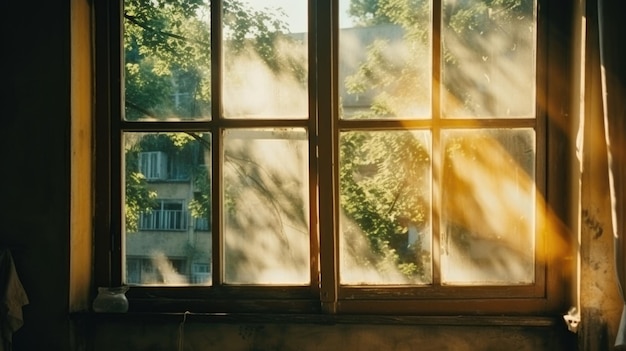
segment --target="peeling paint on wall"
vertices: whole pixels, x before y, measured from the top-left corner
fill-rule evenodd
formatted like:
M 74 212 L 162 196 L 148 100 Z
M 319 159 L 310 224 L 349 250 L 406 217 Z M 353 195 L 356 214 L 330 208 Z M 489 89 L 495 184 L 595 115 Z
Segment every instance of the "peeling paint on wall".
M 588 209 L 582 209 L 582 217 L 583 223 L 587 228 L 593 232 L 593 239 L 597 239 L 601 237 L 604 231 L 603 227 L 601 222 L 597 220 L 595 215 L 591 213 Z

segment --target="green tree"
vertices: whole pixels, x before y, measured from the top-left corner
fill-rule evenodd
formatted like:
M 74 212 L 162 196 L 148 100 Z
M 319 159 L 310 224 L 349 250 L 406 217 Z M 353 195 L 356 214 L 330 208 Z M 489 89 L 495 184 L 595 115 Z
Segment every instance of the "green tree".
M 192 178 L 200 192 L 210 194 L 210 184 L 207 179 L 205 167 L 197 167 L 193 166 L 203 163 L 205 147 L 209 145 L 205 140 L 206 136 L 200 133 L 162 133 L 160 134 L 130 134 L 126 136 L 125 166 L 126 182 L 126 189 L 125 224 L 127 232 L 136 232 L 139 228 L 139 222 L 140 214 L 152 211 L 156 204 L 157 192 L 149 187 L 146 177 L 140 170 L 140 153 L 145 152 L 152 152 L 157 151 L 169 154 L 168 171 L 177 173 L 176 177 Z M 205 206 L 210 208 L 210 201 L 200 196 L 191 201 L 190 206 L 193 216 L 199 218 L 206 214 Z
M 200 119 L 209 117 L 211 113 L 211 32 L 209 3 L 204 0 L 126 0 L 124 5 L 124 59 L 125 118 L 129 120 Z M 273 72 L 286 72 L 302 85 L 306 86 L 306 65 L 290 56 L 280 54 L 278 43 L 293 42 L 294 38 L 289 35 L 282 11 L 253 10 L 242 0 L 225 0 L 223 4 L 223 22 L 224 50 L 234 55 L 259 58 Z M 148 151 L 164 151 L 187 157 L 198 150 L 207 155 L 211 149 L 209 136 L 199 133 L 165 133 L 138 138 L 127 136 L 126 155 L 126 227 L 129 232 L 138 230 L 139 213 L 152 210 L 157 193 L 148 190 L 145 178 L 139 171 L 138 153 Z M 188 203 L 192 216 L 198 218 L 211 218 L 211 176 L 206 167 L 195 167 L 189 170 L 195 191 L 194 198 Z M 238 162 L 233 157 L 226 157 L 226 162 Z M 197 160 L 189 160 L 190 164 L 198 164 Z M 232 63 L 225 61 L 225 67 Z
M 486 0 L 480 1 L 461 0 L 444 2 L 442 10 L 442 61 L 443 67 L 442 82 L 444 90 L 444 107 L 450 112 L 461 108 L 466 115 L 483 116 L 495 116 L 509 106 L 497 107 L 493 106 L 499 82 L 491 78 L 497 74 L 510 75 L 515 72 L 493 72 L 499 70 L 511 69 L 505 65 L 493 64 L 497 60 L 506 61 L 516 56 L 525 57 L 532 54 L 532 46 L 534 31 L 531 24 L 534 16 L 533 1 L 523 0 Z M 429 101 L 431 72 L 429 51 L 431 36 L 431 0 L 351 0 L 348 12 L 357 26 L 363 27 L 384 24 L 396 25 L 402 28 L 406 45 L 409 51 L 405 62 L 397 62 L 395 57 L 385 54 L 390 48 L 390 40 L 378 39 L 368 48 L 367 57 L 359 66 L 357 72 L 347 78 L 345 83 L 348 94 L 360 94 L 368 90 L 376 92 L 371 112 L 378 116 L 400 116 L 416 101 Z M 533 87 L 529 85 L 525 91 L 533 91 Z M 526 84 L 532 84 L 532 80 L 528 80 Z
M 211 103 L 211 31 L 209 3 L 203 0 L 126 0 L 124 9 L 125 29 L 124 33 L 126 118 L 132 120 L 143 118 L 195 118 L 209 116 Z M 283 13 L 279 10 L 272 12 L 251 9 L 243 0 L 225 0 L 223 4 L 223 22 L 224 50 L 232 52 L 236 55 L 255 55 L 274 71 L 284 70 L 286 66 L 299 81 L 305 84 L 305 67 L 291 58 L 280 55 L 277 42 L 295 40 L 289 36 Z

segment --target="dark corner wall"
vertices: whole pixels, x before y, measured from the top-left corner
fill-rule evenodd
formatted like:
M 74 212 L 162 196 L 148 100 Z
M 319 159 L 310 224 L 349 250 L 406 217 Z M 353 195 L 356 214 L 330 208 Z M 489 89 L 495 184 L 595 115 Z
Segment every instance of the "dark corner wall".
M 11 247 L 19 276 L 31 303 L 23 309 L 25 325 L 14 335 L 14 350 L 68 350 L 68 296 L 70 180 L 70 1 L 43 1 L 0 1 L 0 28 L 2 59 L 2 89 L 0 109 L 1 122 L 0 152 L 2 163 L 0 174 L 2 208 L 0 212 L 0 245 Z

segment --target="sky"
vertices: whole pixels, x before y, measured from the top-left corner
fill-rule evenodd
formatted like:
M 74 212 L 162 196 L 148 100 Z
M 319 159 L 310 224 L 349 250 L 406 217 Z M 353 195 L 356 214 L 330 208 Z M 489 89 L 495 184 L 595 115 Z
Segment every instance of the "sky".
M 307 5 L 307 0 L 244 0 L 257 9 L 270 8 L 282 8 L 289 18 L 286 19 L 292 33 L 305 32 L 307 27 L 306 13 Z M 347 11 L 350 0 L 339 0 L 340 26 L 343 27 L 350 27 L 351 23 L 347 15 Z

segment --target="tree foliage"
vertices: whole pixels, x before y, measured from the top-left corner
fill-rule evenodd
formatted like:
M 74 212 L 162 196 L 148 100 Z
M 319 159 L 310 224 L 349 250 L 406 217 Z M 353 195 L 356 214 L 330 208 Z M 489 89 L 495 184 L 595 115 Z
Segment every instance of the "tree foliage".
M 209 145 L 205 139 L 207 137 L 201 133 L 164 133 L 152 134 L 135 133 L 126 135 L 125 166 L 126 197 L 125 214 L 125 226 L 127 232 L 136 232 L 139 228 L 140 213 L 150 213 L 156 204 L 157 192 L 149 186 L 146 176 L 140 172 L 140 154 L 144 152 L 163 152 L 169 155 L 170 162 L 167 166 L 169 172 L 176 172 L 178 177 L 189 177 L 198 183 L 198 189 L 202 189 L 202 193 L 210 194 L 210 183 L 207 178 L 201 179 L 206 173 L 206 168 L 198 165 L 204 163 L 204 150 Z M 201 197 L 191 200 L 190 208 L 194 217 L 198 218 L 206 214 L 206 208 L 210 208 L 210 202 Z
M 342 208 L 354 225 L 345 227 L 344 231 L 357 230 L 367 235 L 372 250 L 378 254 L 360 263 L 369 266 L 384 266 L 385 261 L 391 261 L 409 278 L 424 279 L 425 269 L 418 256 L 425 254 L 406 251 L 408 223 L 424 228 L 429 225 L 431 208 L 428 195 L 430 188 L 429 151 L 409 133 L 383 132 L 372 133 L 360 132 L 356 133 L 343 133 L 340 143 L 340 183 Z M 349 14 L 357 26 L 365 27 L 386 24 L 401 27 L 407 52 L 400 60 L 389 39 L 376 39 L 367 49 L 366 56 L 354 73 L 346 78 L 345 84 L 348 94 L 362 94 L 369 91 L 374 93 L 369 109 L 349 118 L 369 119 L 376 118 L 403 118 L 419 109 L 420 101 L 430 105 L 431 83 L 431 0 L 351 0 Z M 527 23 L 533 15 L 533 1 L 518 0 L 444 1 L 442 8 L 442 39 L 442 63 L 446 72 L 441 83 L 449 101 L 457 101 L 471 116 L 494 112 L 484 106 L 485 90 L 477 91 L 477 82 L 468 75 L 466 52 L 471 52 L 477 65 L 473 66 L 474 74 L 489 78 L 494 46 L 504 46 L 505 57 L 512 56 L 523 41 L 515 32 L 520 23 Z M 446 154 L 465 146 L 460 142 L 450 142 Z M 343 233 L 350 238 L 352 233 Z
M 359 264 L 374 267 L 401 266 L 404 274 L 411 279 L 422 282 L 427 281 L 421 259 L 423 253 L 421 238 L 416 238 L 417 242 L 408 242 L 409 226 L 424 231 L 430 222 L 430 153 L 426 136 L 422 133 L 383 131 L 379 132 L 355 132 L 343 133 L 340 142 L 340 156 L 341 164 L 339 172 L 342 210 L 353 225 L 342 225 L 344 237 L 351 238 L 363 234 L 369 240 L 371 252 L 375 255 L 363 256 Z
M 210 116 L 211 98 L 211 27 L 209 3 L 203 0 L 126 0 L 124 10 L 125 29 L 124 33 L 126 118 L 132 120 L 144 118 L 162 119 L 167 118 L 196 118 Z M 286 67 L 304 84 L 304 67 L 291 58 L 280 55 L 278 41 L 292 40 L 289 35 L 282 11 L 256 10 L 249 8 L 243 0 L 225 0 L 223 4 L 223 24 L 222 29 L 224 50 L 237 55 L 253 55 L 260 58 L 273 71 Z M 225 62 L 226 68 L 231 63 Z
M 523 0 L 484 0 L 480 1 L 461 0 L 457 1 L 445 1 L 442 6 L 442 60 L 444 72 L 442 82 L 448 104 L 457 104 L 469 114 L 482 115 L 496 112 L 495 108 L 488 106 L 489 91 L 497 90 L 496 81 L 490 79 L 494 66 L 495 56 L 502 55 L 509 58 L 520 53 L 529 44 L 528 40 L 533 34 L 533 30 L 529 27 L 533 16 L 533 1 Z M 384 54 L 393 52 L 389 40 L 379 39 L 368 48 L 367 58 L 360 64 L 356 73 L 348 77 L 345 83 L 348 93 L 359 94 L 368 89 L 377 92 L 371 110 L 378 116 L 401 116 L 407 111 L 415 110 L 415 101 L 429 101 L 431 76 L 430 49 L 432 36 L 431 1 L 421 0 L 352 0 L 348 11 L 357 25 L 364 27 L 385 24 L 397 25 L 403 29 L 407 52 L 400 61 L 395 54 Z M 492 84 L 491 88 L 475 88 L 482 84 Z M 475 77 L 485 78 L 487 82 L 477 81 Z M 468 74 L 471 66 L 472 75 Z
M 125 118 L 129 120 L 151 119 L 160 120 L 172 118 L 181 119 L 207 118 L 211 111 L 211 32 L 209 3 L 203 0 L 126 0 L 124 8 L 124 58 Z M 223 1 L 223 32 L 225 48 L 237 55 L 254 55 L 261 58 L 268 66 L 276 70 L 281 66 L 290 66 L 292 72 L 304 84 L 304 69 L 288 58 L 284 58 L 277 54 L 277 40 L 286 38 L 287 28 L 280 12 L 258 11 L 247 8 L 245 2 L 237 0 Z M 201 133 L 165 133 L 145 136 L 138 140 L 127 140 L 126 165 L 126 227 L 129 232 L 138 230 L 139 213 L 151 211 L 156 195 L 155 191 L 150 191 L 137 163 L 138 154 L 143 151 L 162 151 L 189 158 L 192 150 L 210 152 L 210 140 Z M 210 174 L 205 167 L 197 167 L 189 170 L 196 192 L 188 206 L 194 218 L 210 217 L 211 199 Z M 188 165 L 198 163 L 189 159 Z

